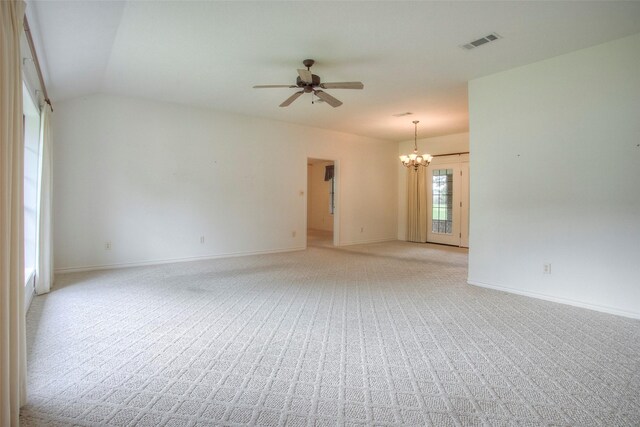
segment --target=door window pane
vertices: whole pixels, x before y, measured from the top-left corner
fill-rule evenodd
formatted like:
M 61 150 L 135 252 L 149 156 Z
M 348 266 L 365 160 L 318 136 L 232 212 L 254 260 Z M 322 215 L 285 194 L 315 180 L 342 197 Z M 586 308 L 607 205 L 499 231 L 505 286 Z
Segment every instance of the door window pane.
M 453 205 L 453 169 L 438 169 L 433 170 L 432 181 L 433 190 L 432 191 L 432 233 L 448 234 L 452 234 L 452 223 L 453 217 L 452 213 Z

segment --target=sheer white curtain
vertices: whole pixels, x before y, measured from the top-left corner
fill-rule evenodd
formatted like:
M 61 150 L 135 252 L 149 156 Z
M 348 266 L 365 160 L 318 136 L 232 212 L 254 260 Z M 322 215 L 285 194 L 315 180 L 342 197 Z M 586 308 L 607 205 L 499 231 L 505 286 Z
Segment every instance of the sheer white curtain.
M 26 353 L 24 299 L 24 256 L 23 199 L 24 159 L 22 85 L 20 39 L 23 29 L 24 5 L 23 1 L 0 1 L 0 426 L 18 426 L 20 407 L 26 401 Z
M 407 229 L 407 240 L 414 242 L 427 242 L 427 202 L 426 179 L 426 168 L 419 166 L 417 170 L 409 166 L 407 175 L 408 183 L 408 206 Z
M 45 103 L 41 116 L 39 184 L 38 224 L 37 229 L 38 239 L 36 259 L 36 293 L 39 295 L 49 292 L 53 283 L 52 230 L 52 141 L 50 125 L 51 108 Z

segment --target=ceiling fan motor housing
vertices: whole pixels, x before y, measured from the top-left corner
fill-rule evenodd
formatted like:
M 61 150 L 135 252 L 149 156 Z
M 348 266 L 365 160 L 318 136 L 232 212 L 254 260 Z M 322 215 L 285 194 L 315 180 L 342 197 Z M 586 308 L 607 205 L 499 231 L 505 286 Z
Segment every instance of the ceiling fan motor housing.
M 298 87 L 303 88 L 304 88 L 306 92 L 310 92 L 312 91 L 314 86 L 316 86 L 320 85 L 320 78 L 318 75 L 312 74 L 312 82 L 313 83 L 309 84 L 303 81 L 302 80 L 299 76 L 296 79 L 296 83 Z

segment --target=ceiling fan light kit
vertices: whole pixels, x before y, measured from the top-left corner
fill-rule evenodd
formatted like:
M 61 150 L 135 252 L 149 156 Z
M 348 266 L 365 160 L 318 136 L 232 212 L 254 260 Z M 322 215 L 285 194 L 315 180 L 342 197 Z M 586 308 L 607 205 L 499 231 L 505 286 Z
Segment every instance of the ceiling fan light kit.
M 295 85 L 257 85 L 252 87 L 257 88 L 294 88 L 301 89 L 281 103 L 279 107 L 287 107 L 294 101 L 304 93 L 311 93 L 324 102 L 335 108 L 341 106 L 342 102 L 322 90 L 323 89 L 363 89 L 364 85 L 360 82 L 344 82 L 322 83 L 320 77 L 312 73 L 309 68 L 316 62 L 312 59 L 304 59 L 303 64 L 307 69 L 297 69 L 298 75 Z
M 415 129 L 414 136 L 414 148 L 413 153 L 407 155 L 403 155 L 399 156 L 402 165 L 408 168 L 413 167 L 417 171 L 420 166 L 427 167 L 434 157 L 429 154 L 425 154 L 419 155 L 417 147 L 417 124 L 420 122 L 416 120 L 417 121 L 413 121 Z

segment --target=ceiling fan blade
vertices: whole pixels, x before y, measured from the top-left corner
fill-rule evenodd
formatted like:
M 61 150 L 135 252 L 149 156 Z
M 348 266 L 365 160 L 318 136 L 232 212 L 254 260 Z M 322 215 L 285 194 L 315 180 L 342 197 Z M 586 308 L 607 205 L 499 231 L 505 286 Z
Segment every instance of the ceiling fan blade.
M 363 89 L 364 87 L 363 83 L 359 82 L 335 82 L 331 83 L 321 83 L 319 86 L 325 89 Z
M 314 92 L 316 96 L 335 108 L 343 104 L 342 102 L 330 95 L 325 92 L 320 90 L 319 90 L 314 91 Z
M 294 101 L 305 92 L 303 91 L 298 91 L 300 92 L 296 92 L 279 105 L 281 107 L 285 107 L 289 105 Z
M 303 69 L 297 69 L 298 73 L 302 81 L 306 83 L 311 84 L 313 80 L 311 71 Z
M 286 85 L 256 85 L 252 87 L 255 88 L 295 88 L 298 86 Z

